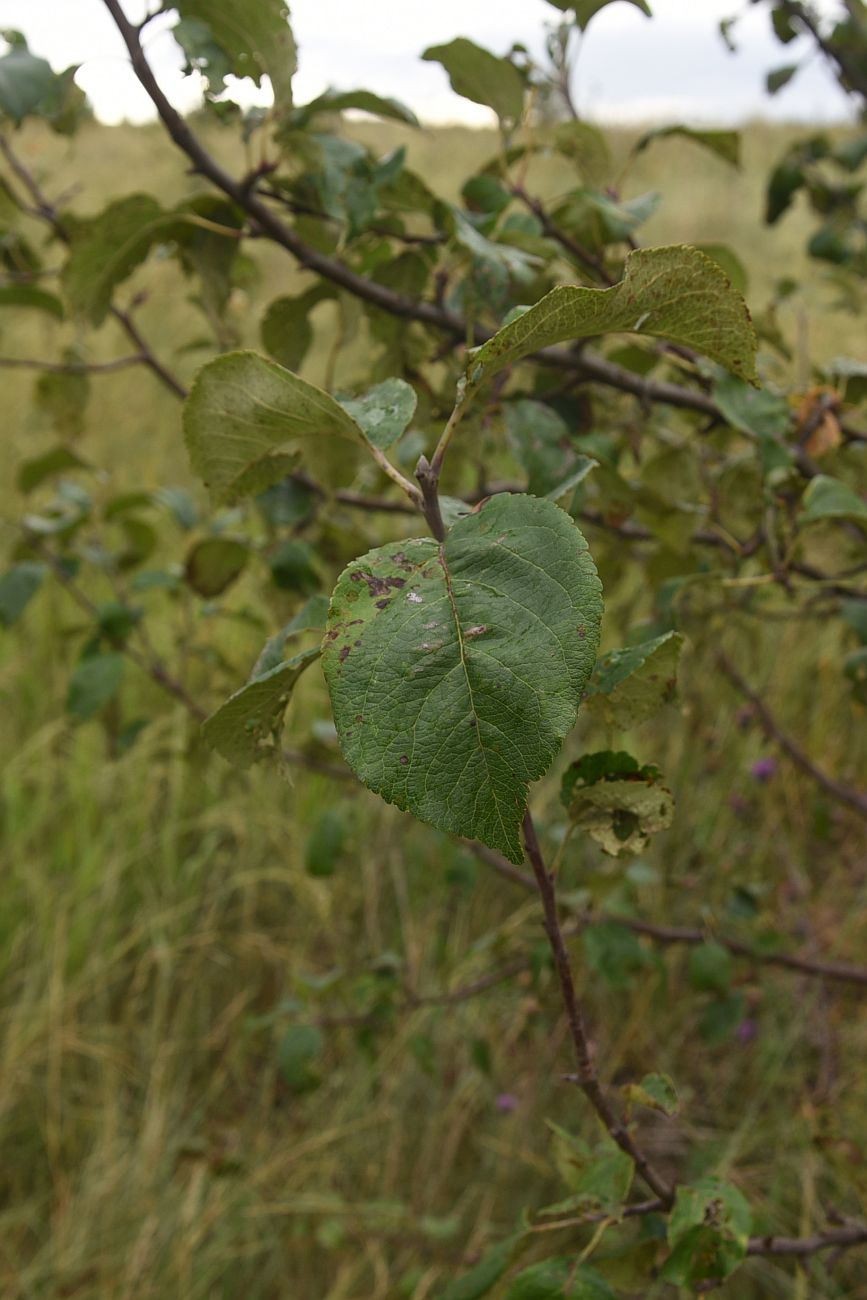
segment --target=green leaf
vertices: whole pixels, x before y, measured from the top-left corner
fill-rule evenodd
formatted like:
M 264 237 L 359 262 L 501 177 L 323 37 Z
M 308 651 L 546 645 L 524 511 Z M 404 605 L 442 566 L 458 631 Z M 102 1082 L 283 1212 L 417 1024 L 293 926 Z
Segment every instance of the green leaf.
M 775 95 L 791 81 L 800 68 L 800 64 L 795 63 L 781 66 L 769 72 L 766 76 L 766 90 L 771 95 Z
M 33 285 L 21 284 L 0 285 L 0 307 L 6 306 L 31 308 L 39 310 L 59 320 L 64 318 L 64 309 L 62 301 L 54 295 Z
M 781 439 L 785 436 L 791 423 L 792 411 L 786 399 L 764 388 L 755 388 L 731 374 L 720 374 L 713 385 L 713 397 L 730 426 L 757 437 Z
M 47 479 L 69 470 L 89 468 L 88 464 L 66 446 L 56 446 L 39 456 L 23 462 L 19 467 L 17 477 L 17 488 L 24 494 L 28 494 Z
M 304 1092 L 317 1085 L 318 1081 L 312 1070 L 313 1063 L 321 1053 L 324 1042 L 322 1032 L 317 1025 L 292 1025 L 283 1036 L 278 1049 L 278 1063 L 281 1075 L 285 1083 L 295 1092 Z
M 321 579 L 315 563 L 315 552 L 309 543 L 296 539 L 291 539 L 280 544 L 268 559 L 269 565 L 273 579 L 277 586 L 284 590 L 295 591 L 304 595 L 308 595 L 318 590 L 321 585 Z
M 610 652 L 600 660 L 587 690 L 586 706 L 611 727 L 623 730 L 644 722 L 673 697 L 676 686 L 677 669 L 683 642 L 682 634 L 669 632 L 652 640 Z
M 662 337 L 695 349 L 748 380 L 753 380 L 756 338 L 746 306 L 715 262 L 689 245 L 666 248 L 638 250 L 628 256 L 622 281 L 606 290 L 578 286 L 559 286 L 510 322 L 473 354 L 468 367 L 469 383 L 479 385 L 524 356 L 564 340 L 583 338 L 608 332 L 633 332 Z
M 563 11 L 570 10 L 575 13 L 576 21 L 579 28 L 584 31 L 593 17 L 598 13 L 616 0 L 549 0 L 555 7 Z M 653 15 L 647 0 L 627 0 L 631 4 L 649 17 Z
M 287 109 L 292 105 L 292 80 L 297 64 L 297 49 L 289 22 L 289 9 L 281 0 L 173 0 L 173 4 L 183 20 L 194 20 L 208 29 L 214 42 L 228 59 L 233 74 L 238 77 L 250 77 L 258 86 L 264 74 L 270 79 L 277 109 Z
M 55 74 L 47 61 L 32 54 L 25 45 L 15 45 L 0 58 L 0 114 L 6 115 L 19 125 L 26 116 L 38 111 L 43 101 L 51 92 L 55 79 Z
M 190 587 L 203 597 L 212 598 L 222 593 L 242 572 L 248 560 L 249 548 L 245 543 L 226 537 L 210 537 L 197 542 L 188 553 L 185 564 L 185 578 Z
M 260 492 L 286 475 L 300 446 L 328 435 L 338 435 L 364 447 L 366 441 L 360 426 L 329 394 L 251 351 L 224 354 L 201 369 L 184 408 L 185 438 L 193 469 L 208 487 L 215 502 L 227 502 L 246 494 Z
M 557 1170 L 570 1189 L 571 1194 L 567 1201 L 545 1208 L 544 1215 L 559 1217 L 592 1211 L 616 1214 L 625 1202 L 632 1184 L 634 1169 L 633 1160 L 606 1134 L 594 1146 L 549 1120 L 548 1125 L 554 1136 L 554 1154 Z
M 650 959 L 636 935 L 625 925 L 614 920 L 599 922 L 586 927 L 582 939 L 585 959 L 589 968 L 614 989 L 625 989 L 630 986 L 633 976 L 646 969 Z
M 391 378 L 383 381 L 359 398 L 343 399 L 340 403 L 361 428 L 370 443 L 381 450 L 386 450 L 398 440 L 407 428 L 415 413 L 417 402 L 417 396 L 414 389 L 401 378 Z
M 80 660 L 73 671 L 69 683 L 66 704 L 67 711 L 80 722 L 90 719 L 112 700 L 120 688 L 125 668 L 125 659 L 118 651 L 91 655 Z
M 278 632 L 268 639 L 255 664 L 250 679 L 258 678 L 282 664 L 286 657 L 284 648 L 289 637 L 297 635 L 304 631 L 324 631 L 328 610 L 329 601 L 327 597 L 318 594 L 310 597 L 288 623 Z
M 331 89 L 294 111 L 292 118 L 292 125 L 303 125 L 311 118 L 320 113 L 338 113 L 348 109 L 359 110 L 381 118 L 394 120 L 415 127 L 420 125 L 417 117 L 408 107 L 396 99 L 388 97 L 383 97 L 364 89 L 342 92 Z
M 178 220 L 177 215 L 164 213 L 155 197 L 139 192 L 114 201 L 99 216 L 73 223 L 69 256 L 62 273 L 62 285 L 73 310 L 87 317 L 94 326 L 100 325 L 107 315 L 115 287 L 128 277 L 145 260 L 152 245 L 160 236 L 169 237 Z
M 202 723 L 202 734 L 206 742 L 230 762 L 241 767 L 248 767 L 259 759 L 273 755 L 279 748 L 279 734 L 288 702 L 295 685 L 301 674 L 320 654 L 319 648 L 304 651 L 253 678 Z
M 706 1006 L 699 1023 L 699 1032 L 703 1041 L 712 1046 L 722 1044 L 731 1038 L 744 1016 L 745 1004 L 744 994 L 738 992 L 713 998 Z
M 644 150 L 655 141 L 675 137 L 682 137 L 703 147 L 734 167 L 740 167 L 740 132 L 731 130 L 708 130 L 696 129 L 683 125 L 672 125 L 656 128 L 644 134 L 635 146 L 633 151 L 636 155 Z
M 505 1273 L 509 1266 L 516 1248 L 523 1239 L 523 1234 L 518 1234 L 499 1243 L 488 1251 L 479 1262 L 470 1271 L 454 1282 L 450 1283 L 438 1296 L 438 1300 L 480 1300 L 488 1294 Z
M 573 491 L 591 472 L 599 466 L 599 462 L 591 457 L 582 455 L 577 457 L 574 468 L 546 494 L 548 499 L 556 502 Z
M 798 30 L 792 23 L 790 15 L 783 10 L 774 7 L 771 14 L 772 27 L 777 38 L 782 44 L 788 44 L 797 38 Z
M 817 475 L 810 482 L 802 499 L 805 521 L 810 522 L 825 519 L 837 519 L 848 520 L 863 524 L 867 523 L 867 503 L 856 491 L 840 480 L 824 475 Z
M 591 836 L 605 852 L 613 856 L 642 852 L 647 846 L 650 836 L 670 826 L 674 813 L 674 801 L 670 791 L 660 784 L 660 771 L 651 765 L 640 766 L 632 756 L 624 752 L 602 751 L 586 755 L 569 767 L 563 777 L 561 797 L 572 821 Z
M 61 437 L 78 438 L 85 429 L 85 417 L 90 391 L 90 378 L 85 372 L 63 371 L 46 371 L 38 376 L 34 391 L 34 404 L 47 416 L 55 430 Z
M 737 1188 L 715 1177 L 706 1177 L 689 1186 L 680 1185 L 677 1189 L 675 1204 L 669 1219 L 668 1239 L 672 1252 L 662 1270 L 663 1279 L 687 1287 L 699 1282 L 727 1278 L 745 1258 L 752 1222 L 749 1204 Z
M 496 495 L 453 526 L 442 546 L 426 538 L 388 544 L 351 563 L 341 576 L 332 597 L 322 658 L 339 738 L 348 764 L 372 790 L 440 829 L 481 840 L 517 863 L 523 858 L 519 832 L 529 785 L 546 771 L 574 722 L 582 691 L 594 664 L 601 613 L 600 585 L 584 539 L 572 520 L 553 503 L 521 495 Z
M 747 270 L 739 256 L 727 245 L 717 243 L 703 243 L 695 246 L 719 265 L 728 278 L 736 292 L 745 297 L 747 293 L 749 284 L 749 278 Z
M 615 1300 L 615 1295 L 608 1283 L 601 1275 L 587 1265 L 576 1265 L 575 1255 L 567 1257 L 555 1257 L 530 1266 L 513 1278 L 506 1293 L 505 1300 Z
M 16 565 L 0 576 L 0 624 L 5 627 L 9 627 L 17 621 L 43 581 L 47 568 L 42 564 L 34 562 L 23 562 Z
M 305 848 L 305 867 L 309 875 L 316 877 L 331 876 L 334 872 L 336 863 L 343 851 L 346 840 L 346 828 L 344 819 L 340 812 L 334 809 L 326 809 L 318 819 L 307 841 Z
M 674 1084 L 668 1074 L 646 1074 L 640 1082 L 627 1084 L 623 1090 L 629 1104 L 638 1104 L 658 1111 L 669 1117 L 675 1116 L 679 1112 L 680 1104 Z
M 500 58 L 466 38 L 458 37 L 447 44 L 431 46 L 422 53 L 422 60 L 439 62 L 447 72 L 452 87 L 457 94 L 472 101 L 492 108 L 502 123 L 516 124 L 522 116 L 524 99 L 524 81 L 519 71 L 508 59 Z
M 313 341 L 313 331 L 309 316 L 314 307 L 322 301 L 335 298 L 334 292 L 328 285 L 318 285 L 295 297 L 281 297 L 270 303 L 261 322 L 260 333 L 263 346 L 279 364 L 292 371 L 299 368 Z
M 709 941 L 694 948 L 690 953 L 688 965 L 689 981 L 693 988 L 703 991 L 726 993 L 731 983 L 733 967 L 732 955 L 725 947 L 714 941 Z
M 185 73 L 199 72 L 207 81 L 206 95 L 213 98 L 222 94 L 226 87 L 226 78 L 232 74 L 232 61 L 215 39 L 208 23 L 192 18 L 179 20 L 172 29 L 172 35 L 183 51 L 186 59 Z
M 575 464 L 576 454 L 570 443 L 568 426 L 559 414 L 545 403 L 529 399 L 521 399 L 505 404 L 506 430 L 517 459 L 528 475 L 527 489 L 531 494 L 543 496 L 562 483 Z M 563 495 L 566 489 L 560 488 L 559 495 Z

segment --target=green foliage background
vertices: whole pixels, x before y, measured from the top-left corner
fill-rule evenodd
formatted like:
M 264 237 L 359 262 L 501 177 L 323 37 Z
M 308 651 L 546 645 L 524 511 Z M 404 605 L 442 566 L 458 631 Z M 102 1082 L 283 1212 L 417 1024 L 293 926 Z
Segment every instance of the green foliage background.
M 125 753 L 98 727 L 57 716 L 85 619 L 56 586 L 0 642 L 3 904 L 0 914 L 0 1293 L 18 1298 L 211 1297 L 425 1300 L 514 1227 L 520 1211 L 561 1197 L 555 1154 L 540 1140 L 546 1117 L 595 1139 L 594 1122 L 560 1080 L 564 1043 L 550 1028 L 557 1000 L 541 949 L 536 907 L 451 841 L 383 805 L 361 787 L 303 769 L 237 771 L 204 747 L 181 708 L 168 710 L 154 684 L 128 670 L 123 718 L 156 717 Z M 814 981 L 648 943 L 596 925 L 586 933 L 577 965 L 608 1079 L 626 1082 L 655 1069 L 677 1080 L 682 1108 L 676 1124 L 649 1111 L 640 1131 L 660 1162 L 689 1157 L 688 1175 L 736 1176 L 761 1231 L 810 1231 L 827 1203 L 854 1214 L 867 1198 L 867 1087 L 863 1001 Z M 563 855 L 565 901 L 695 925 L 697 916 L 752 944 L 792 936 L 826 956 L 867 952 L 867 891 L 862 840 L 805 778 L 783 764 L 764 782 L 750 772 L 770 748 L 732 690 L 687 653 L 677 701 L 629 739 L 664 770 L 683 815 L 628 868 L 586 845 Z M 804 257 L 805 213 L 770 232 L 760 225 L 765 178 L 788 133 L 755 125 L 744 134 L 745 169 L 738 175 L 685 140 L 653 147 L 635 163 L 634 189 L 659 185 L 666 201 L 642 232 L 645 243 L 729 243 L 749 269 L 749 301 L 765 303 L 783 266 L 805 288 L 781 310 L 815 363 L 854 350 L 852 317 L 831 309 L 835 291 Z M 864 770 L 863 708 L 842 691 L 839 628 L 781 620 L 737 641 L 741 662 L 821 767 L 844 774 Z M 176 402 L 140 369 L 93 377 L 80 453 L 101 468 L 94 495 L 172 483 L 205 500 L 186 467 Z M 56 189 L 82 185 L 72 210 L 90 212 L 142 183 L 166 204 L 198 193 L 157 130 L 87 126 L 72 144 L 29 126 L 19 145 L 29 167 L 50 173 Z M 187 644 L 189 678 L 205 691 L 243 680 L 264 638 L 298 603 L 245 573 L 222 601 L 204 609 L 168 599 L 152 630 L 158 651 Z M 445 191 L 496 150 L 492 136 L 454 129 L 417 134 L 386 124 L 349 130 L 381 151 L 405 142 L 413 166 Z M 815 1260 L 806 1289 L 785 1262 L 751 1260 L 718 1294 L 731 1298 L 865 1296 L 863 1259 Z M 200 317 L 181 300 L 176 263 L 151 259 L 124 292 L 148 291 L 140 322 L 163 356 L 201 332 Z M 0 482 L 12 485 L 20 463 L 53 445 L 49 412 L 33 402 L 33 375 L 3 374 L 6 435 L 0 443 Z M 263 248 L 228 314 L 239 343 L 256 346 L 260 311 L 276 295 L 310 287 L 281 253 Z M 606 649 L 651 610 L 638 574 L 619 577 L 617 544 L 600 539 L 596 553 L 608 594 Z M 538 958 L 512 982 L 454 1006 L 401 1007 L 407 988 L 420 997 L 462 987 L 538 944 Z M 291 736 L 314 737 L 318 761 L 337 761 L 323 688 L 303 678 L 293 705 Z M 18 312 L 0 318 L 2 349 L 36 357 L 56 345 L 56 326 Z M 621 1260 L 605 1237 L 592 1259 L 628 1292 L 656 1245 L 650 1239 Z M 335 306 L 325 301 L 314 309 L 315 342 L 302 374 L 323 382 Z M 401 523 L 353 516 L 352 554 L 404 532 Z M 538 791 L 552 846 L 566 827 L 553 778 Z M 362 331 L 336 358 L 335 381 L 357 377 L 366 347 Z M 608 730 L 588 713 L 578 734 L 588 748 L 605 748 Z M 95 342 L 107 359 L 125 348 L 110 321 Z M 12 526 L 18 494 L 4 488 L 2 516 Z M 176 364 L 188 380 L 203 356 L 189 351 Z M 541 166 L 537 189 L 556 188 L 557 175 Z M 214 152 L 226 154 L 225 137 L 203 128 Z M 633 140 L 615 133 L 612 146 L 622 157 Z

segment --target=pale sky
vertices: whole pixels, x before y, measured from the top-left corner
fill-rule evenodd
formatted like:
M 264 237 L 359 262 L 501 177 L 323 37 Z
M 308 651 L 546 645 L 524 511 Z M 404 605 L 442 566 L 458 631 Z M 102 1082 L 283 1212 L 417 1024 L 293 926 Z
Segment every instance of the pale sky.
M 630 4 L 613 4 L 594 19 L 581 48 L 574 90 L 581 111 L 593 119 L 613 122 L 674 121 L 727 124 L 753 116 L 814 121 L 838 120 L 848 115 L 847 103 L 820 58 L 816 58 L 774 99 L 764 93 L 764 75 L 770 68 L 796 61 L 806 43 L 781 46 L 772 38 L 766 5 L 749 6 L 734 31 L 739 53 L 728 53 L 717 31 L 718 20 L 746 7 L 743 0 L 651 0 L 655 17 L 650 21 Z M 454 94 L 440 65 L 418 61 L 424 47 L 464 35 L 502 55 L 514 41 L 522 41 L 538 55 L 544 23 L 560 16 L 545 0 L 305 0 L 291 0 L 292 21 L 300 49 L 300 68 L 295 81 L 296 102 L 304 102 L 331 85 L 344 90 L 361 87 L 405 101 L 426 122 L 492 123 L 493 113 Z M 124 49 L 101 0 L 0 0 L 0 28 L 20 28 L 34 50 L 58 68 L 81 63 L 77 78 L 103 121 L 146 120 L 154 113 L 128 65 Z M 165 15 L 148 27 L 146 49 L 163 87 L 177 106 L 185 110 L 199 102 L 198 78 L 180 76 L 181 56 L 168 32 L 175 15 Z M 248 81 L 231 92 L 244 103 L 268 102 Z M 126 0 L 126 11 L 133 20 L 143 13 L 143 0 Z M 840 10 L 839 0 L 821 0 L 818 7 L 828 14 Z

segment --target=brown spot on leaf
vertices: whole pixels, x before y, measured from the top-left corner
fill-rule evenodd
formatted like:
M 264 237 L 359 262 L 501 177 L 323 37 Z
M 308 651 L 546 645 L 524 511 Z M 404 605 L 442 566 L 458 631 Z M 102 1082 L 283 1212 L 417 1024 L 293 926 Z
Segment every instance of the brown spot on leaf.
M 409 759 L 407 755 L 402 755 L 399 760 L 402 765 L 408 765 Z
M 350 646 L 343 646 L 339 654 L 339 659 L 342 664 L 346 659 L 350 653 Z
M 386 595 L 392 589 L 404 588 L 406 580 L 398 576 L 390 576 L 386 578 L 380 578 L 373 574 L 357 571 L 350 576 L 352 581 L 363 581 L 367 584 L 369 595 L 375 597 Z

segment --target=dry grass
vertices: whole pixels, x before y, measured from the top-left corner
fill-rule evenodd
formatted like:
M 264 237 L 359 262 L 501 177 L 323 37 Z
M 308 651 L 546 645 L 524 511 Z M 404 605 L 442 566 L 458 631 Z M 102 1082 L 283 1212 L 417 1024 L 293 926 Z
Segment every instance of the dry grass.
M 201 750 L 181 710 L 165 713 L 154 686 L 129 679 L 129 716 L 161 714 L 123 758 L 109 759 L 97 725 L 76 728 L 58 716 L 78 612 L 60 595 L 39 598 L 22 625 L 0 641 L 3 905 L 0 911 L 0 1295 L 9 1300 L 399 1300 L 426 1300 L 489 1240 L 512 1231 L 520 1211 L 560 1195 L 545 1139 L 544 1117 L 593 1131 L 581 1102 L 557 1081 L 567 1058 L 549 975 L 505 985 L 457 1008 L 425 1008 L 327 1032 L 317 1089 L 296 1096 L 280 1078 L 278 1049 L 287 1026 L 336 1007 L 350 1013 L 381 999 L 393 980 L 418 993 L 457 987 L 540 940 L 537 909 L 444 838 L 421 829 L 360 790 L 300 772 L 289 785 L 276 770 L 239 774 Z M 819 1226 L 827 1206 L 855 1215 L 867 1201 L 863 1003 L 786 974 L 736 970 L 756 1037 L 708 1046 L 697 1031 L 704 1001 L 688 992 L 683 952 L 669 951 L 620 992 L 583 973 L 605 1074 L 620 1081 L 650 1069 L 668 1070 L 682 1088 L 683 1118 L 644 1125 L 661 1163 L 687 1174 L 714 1167 L 730 1172 L 751 1198 L 762 1226 L 791 1232 Z M 579 899 L 754 936 L 772 928 L 794 945 L 855 960 L 867 950 L 867 871 L 857 831 L 787 769 L 765 787 L 750 781 L 749 764 L 764 751 L 759 734 L 738 724 L 736 699 L 703 673 L 700 654 L 686 664 L 680 709 L 634 737 L 641 753 L 663 764 L 679 799 L 680 817 L 637 874 L 585 850 L 566 859 L 564 887 Z M 658 185 L 668 198 L 647 229 L 647 241 L 729 241 L 750 267 L 753 302 L 763 303 L 777 274 L 804 271 L 802 216 L 770 235 L 759 224 L 762 177 L 785 134 L 758 126 L 745 133 L 746 169 L 738 176 L 686 143 L 659 144 L 631 172 L 629 193 Z M 831 770 L 854 779 L 864 745 L 840 689 L 836 633 L 782 623 L 742 650 L 742 660 L 807 747 Z M 179 442 L 178 406 L 143 372 L 96 379 L 84 451 L 108 472 L 98 492 L 190 480 Z M 139 184 L 172 200 L 195 186 L 156 129 L 89 129 L 71 148 L 28 132 L 21 147 L 58 190 L 79 182 L 81 212 Z M 753 1262 L 720 1296 L 856 1299 L 867 1295 L 862 1255 L 796 1278 L 790 1266 Z M 413 164 L 433 181 L 463 174 L 492 151 L 490 138 L 462 130 L 412 134 L 377 127 L 383 149 L 405 139 Z M 193 309 L 179 302 L 176 269 L 150 265 L 129 286 L 149 288 L 141 322 L 163 356 L 200 331 Z M 32 377 L 6 376 L 2 477 L 51 441 L 29 404 Z M 196 687 L 213 698 L 256 651 L 262 626 L 215 620 L 209 638 L 229 660 L 196 667 Z M 351 825 L 350 848 L 333 878 L 315 879 L 304 870 L 304 842 L 321 809 L 338 804 Z M 289 261 L 269 252 L 259 285 L 234 306 L 239 338 L 254 345 L 261 305 L 299 281 Z M 854 348 L 848 318 L 827 311 L 827 295 L 811 270 L 803 305 L 819 357 Z M 37 356 L 61 345 L 56 331 L 3 322 L 2 351 Z M 645 610 L 643 592 L 623 590 L 609 609 L 610 640 Z M 315 683 L 299 700 L 292 725 L 303 735 L 326 708 Z M 241 583 L 230 604 L 276 626 L 254 583 Z M 613 1258 L 615 1233 L 595 1252 L 631 1295 L 630 1257 Z M 126 348 L 107 324 L 95 346 L 106 357 Z M 20 502 L 7 490 L 2 513 L 11 536 Z M 584 722 L 569 750 L 605 740 Z M 365 520 L 349 542 L 359 551 L 378 535 Z M 554 784 L 538 794 L 558 833 Z M 734 909 L 746 889 L 758 902 L 752 921 Z M 180 614 L 167 599 L 158 615 L 177 633 Z M 199 361 L 192 352 L 172 358 L 187 379 Z M 534 179 L 541 193 L 557 189 L 551 169 Z M 601 562 L 614 572 L 618 554 L 600 541 Z M 517 1098 L 512 1112 L 496 1106 L 501 1093 Z

